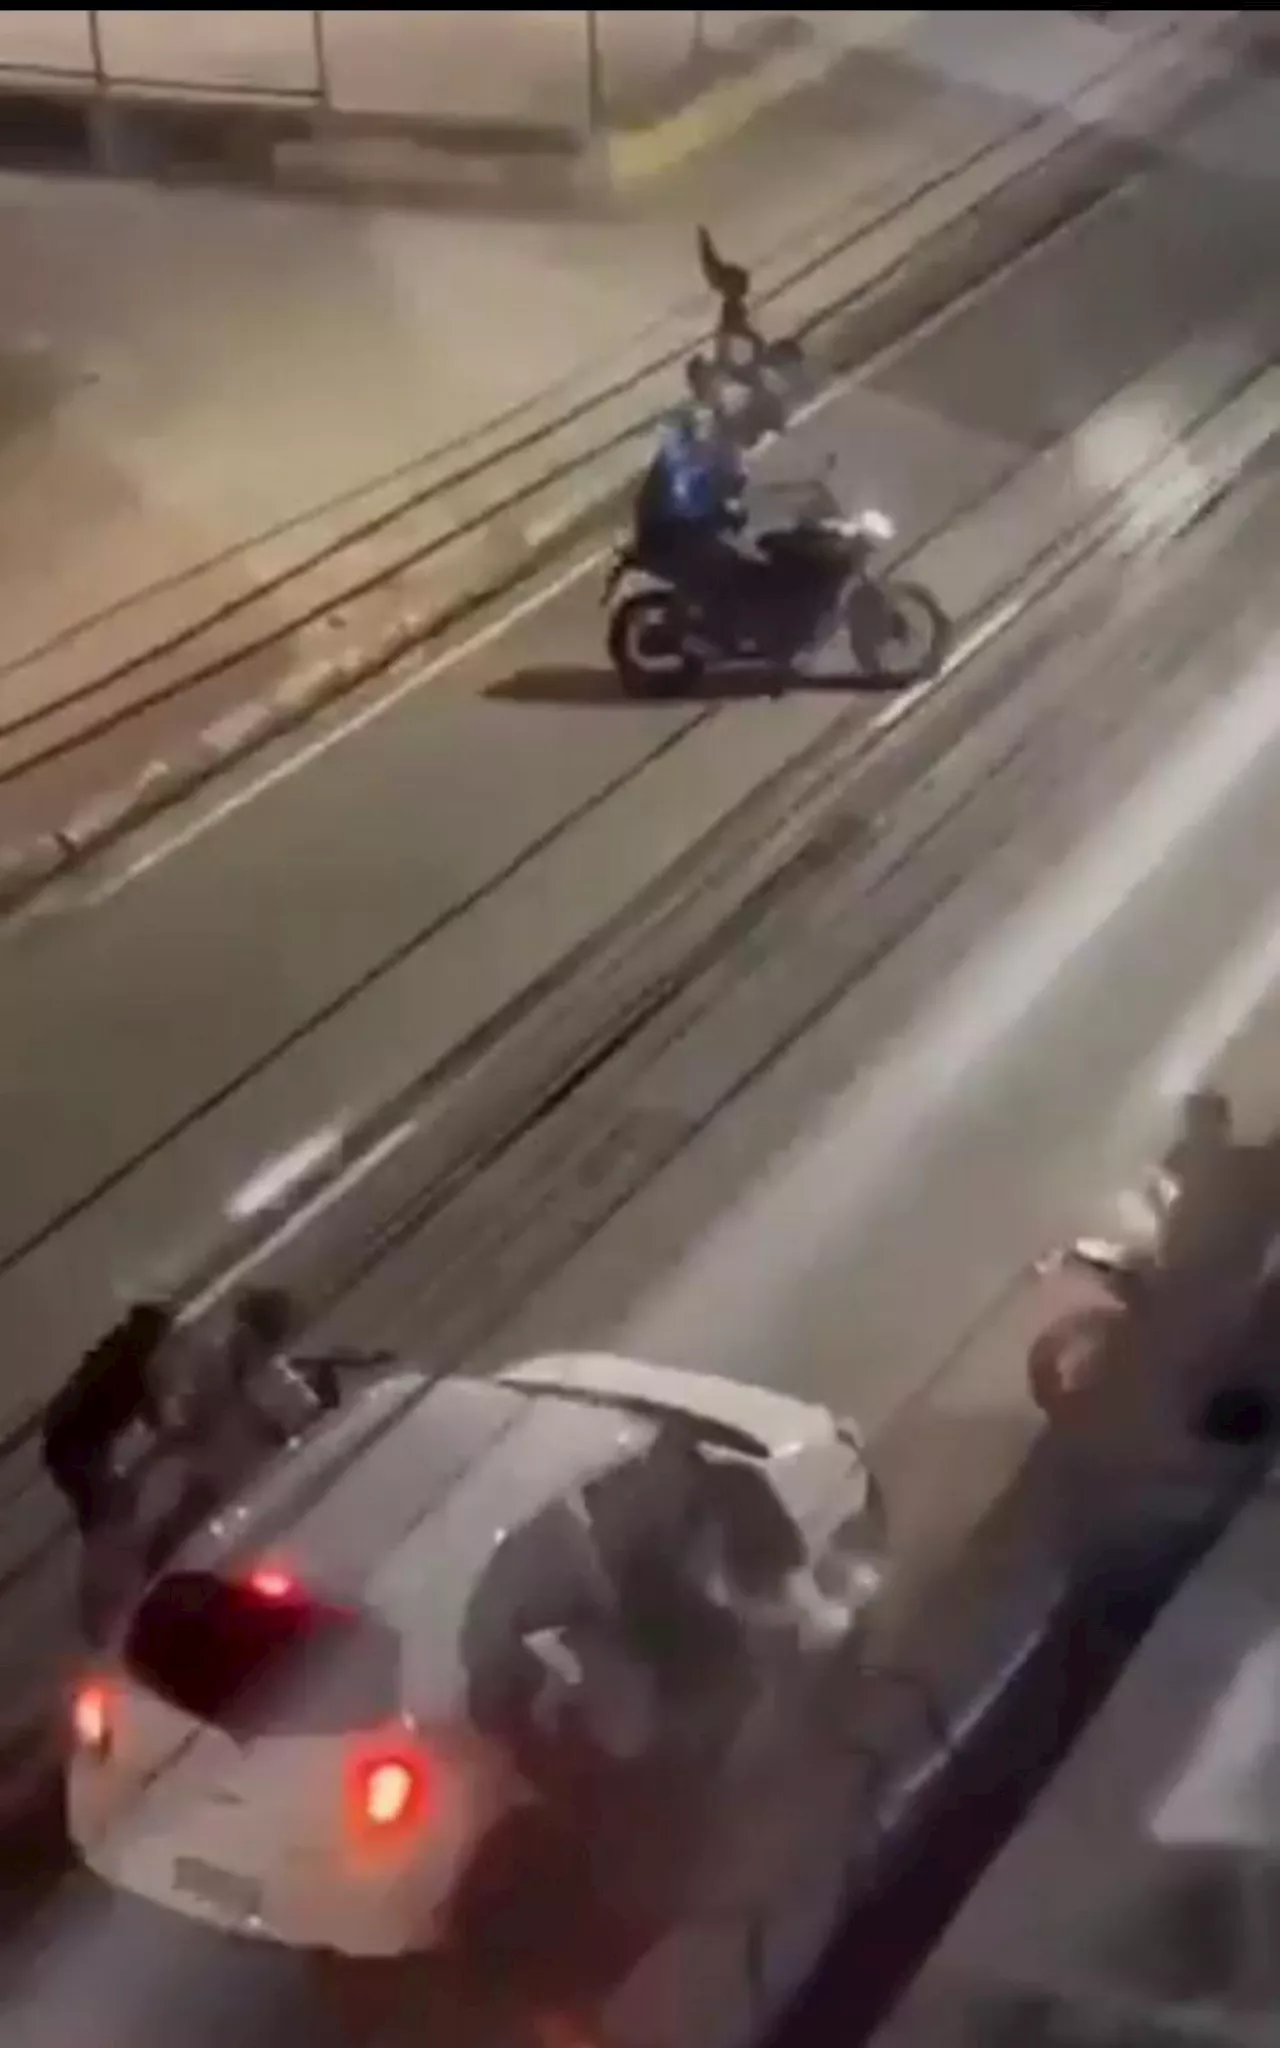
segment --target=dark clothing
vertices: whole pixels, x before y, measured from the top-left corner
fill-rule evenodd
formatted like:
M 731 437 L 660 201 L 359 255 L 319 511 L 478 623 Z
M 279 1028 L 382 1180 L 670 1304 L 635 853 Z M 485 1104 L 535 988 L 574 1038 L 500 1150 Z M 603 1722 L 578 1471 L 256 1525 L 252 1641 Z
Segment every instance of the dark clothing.
M 760 564 L 751 560 L 739 539 L 744 519 L 738 503 L 745 479 L 737 454 L 726 438 L 708 432 L 691 410 L 685 410 L 670 419 L 637 496 L 634 517 L 635 544 L 643 563 L 701 602 L 717 636 L 728 644 Z
M 113 1484 L 109 1466 L 109 1446 L 97 1452 L 61 1439 L 46 1441 L 45 1464 L 50 1479 L 67 1502 L 81 1537 L 86 1536 L 106 1518 L 110 1508 Z
M 44 1460 L 51 1479 L 67 1499 L 83 1532 L 104 1510 L 110 1494 L 110 1460 L 117 1438 L 139 1419 L 157 1428 L 160 1416 L 148 1369 L 173 1327 L 167 1311 L 146 1304 L 134 1310 L 87 1353 L 76 1373 L 46 1408 L 42 1429 Z
M 721 530 L 741 522 L 736 509 L 747 480 L 735 445 L 706 407 L 687 405 L 676 410 L 663 425 L 655 454 L 641 485 L 634 510 L 637 529 L 650 522 L 693 525 Z

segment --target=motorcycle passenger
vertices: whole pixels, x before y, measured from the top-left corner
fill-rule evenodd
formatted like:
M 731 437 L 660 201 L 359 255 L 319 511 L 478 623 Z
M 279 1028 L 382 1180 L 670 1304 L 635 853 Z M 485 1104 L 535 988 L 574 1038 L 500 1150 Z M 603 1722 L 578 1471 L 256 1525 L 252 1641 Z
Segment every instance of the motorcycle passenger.
M 744 267 L 726 260 L 717 248 L 709 231 L 701 225 L 697 232 L 699 260 L 704 280 L 718 301 L 717 323 L 713 344 L 715 369 L 749 384 L 757 378 L 767 347 L 751 316 L 748 303 L 751 285 L 750 272 Z
M 694 591 L 714 617 L 728 626 L 764 567 L 741 538 L 747 520 L 741 499 L 747 481 L 741 459 L 712 401 L 712 373 L 704 358 L 695 354 L 685 368 L 690 396 L 664 424 L 657 450 L 639 489 L 634 512 L 635 545 L 641 560 L 667 576 L 679 588 Z
M 139 1421 L 158 1433 L 162 1426 L 160 1407 L 150 1370 L 174 1331 L 174 1313 L 160 1302 L 139 1302 L 88 1351 L 73 1376 L 47 1406 L 42 1419 L 42 1457 L 50 1478 L 66 1500 L 84 1538 L 109 1514 L 114 1486 L 112 1461 L 119 1439 Z

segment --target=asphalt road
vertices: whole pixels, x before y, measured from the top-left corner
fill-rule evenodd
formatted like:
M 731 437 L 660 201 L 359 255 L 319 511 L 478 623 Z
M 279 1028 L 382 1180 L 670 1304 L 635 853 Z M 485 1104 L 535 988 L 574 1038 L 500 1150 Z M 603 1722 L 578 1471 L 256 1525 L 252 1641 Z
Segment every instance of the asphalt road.
M 906 923 L 880 974 L 849 983 L 864 938 L 848 908 L 862 896 L 847 868 L 809 864 L 781 921 L 782 981 L 797 1008 L 821 994 L 793 949 L 807 939 L 845 984 L 801 1037 L 778 1011 L 772 947 L 748 946 L 720 997 L 687 986 L 694 1013 L 653 1032 L 627 1073 L 600 1068 L 591 1085 L 623 1108 L 638 1080 L 651 1101 L 684 1094 L 684 1149 L 630 1204 L 577 1168 L 602 1109 L 592 1094 L 559 1105 L 540 1134 L 539 1158 L 508 1156 L 487 1196 L 482 1180 L 459 1196 L 452 1260 L 470 1252 L 470 1285 L 458 1286 L 427 1221 L 381 1252 L 378 1268 L 337 1310 L 347 1335 L 400 1342 L 429 1358 L 487 1324 L 488 1341 L 509 1352 L 542 1340 L 622 1342 L 724 1370 L 773 1375 L 853 1409 L 882 1449 L 895 1525 L 912 1533 L 915 1571 L 953 1548 L 1027 1453 L 1033 1426 L 1023 1392 L 1024 1354 L 997 1317 L 957 1342 L 1048 1238 L 1108 1214 L 1109 1198 L 1179 1134 L 1184 1095 L 1215 1071 L 1253 962 L 1278 970 L 1274 895 L 1279 754 L 1271 669 L 1278 605 L 1264 578 L 1280 530 L 1280 493 L 1268 466 L 1121 593 L 1090 577 L 1043 646 L 1022 646 L 1018 691 L 993 705 L 968 804 L 890 869 Z M 169 1944 L 150 1920 L 74 1887 L 36 1922 L 51 1951 L 23 1964 L 32 2044 L 74 2037 L 104 2044 L 171 2035 L 178 2001 L 198 2001 L 210 2037 L 235 2023 L 264 2039 L 311 1998 L 278 1959 L 231 1959 L 186 1931 Z M 569 1209 L 581 1236 L 583 1194 L 605 1199 L 613 1218 L 521 1318 L 474 1297 L 477 1272 L 526 1292 L 519 1256 Z M 695 1085 L 712 1086 L 743 1044 L 734 1003 L 778 1036 L 782 1056 L 713 1120 L 694 1119 Z M 805 1091 L 843 1089 L 823 1110 L 820 1135 L 736 1211 L 709 1167 L 749 1183 L 773 1128 L 794 1132 Z M 363 1248 L 382 1222 L 376 1175 L 281 1267 L 305 1282 L 307 1261 Z M 1123 900 L 1062 966 L 1052 1002 L 1014 1000 L 1009 984 L 1040 948 L 1063 953 L 1075 903 L 1101 914 L 1104 886 Z M 398 1157 L 392 1214 L 404 1226 L 404 1179 L 426 1183 L 425 1157 Z M 698 1218 L 683 1266 L 668 1237 L 688 1202 Z M 1091 671 L 1129 679 L 1104 705 L 1085 685 Z M 1022 745 L 997 748 L 994 729 L 1017 709 Z M 796 1216 L 814 1233 L 803 1261 L 791 1266 Z M 329 2014 L 338 2040 L 360 2040 L 362 2020 Z M 914 896 L 932 863 L 958 886 L 925 883 L 923 915 Z M 963 1054 L 967 1084 L 940 1090 L 927 1075 L 952 1076 Z M 480 1235 L 480 1217 L 505 1221 L 501 1247 Z M 834 1177 L 824 1149 L 838 1131 L 844 1172 Z M 405 2021 L 391 2039 L 421 2039 Z
M 958 1335 L 1005 1295 L 1024 1259 L 1115 1191 L 1177 1126 L 1164 1055 L 1270 909 L 1280 768 L 1267 653 L 1280 618 L 1272 576 L 1280 508 L 1267 462 L 1154 564 L 1122 563 L 1123 533 L 973 655 L 958 678 L 891 728 L 889 703 L 822 694 L 691 707 L 618 707 L 599 678 L 594 579 L 584 578 L 367 726 L 140 873 L 97 876 L 80 902 L 6 940 L 0 1044 L 4 1157 L 13 1163 L 0 1205 L 10 1404 L 20 1409 L 99 1322 L 114 1289 L 151 1275 L 215 1270 L 233 1198 L 268 1160 L 406 1090 L 500 1002 L 599 928 L 781 764 L 809 749 L 832 777 L 750 850 L 737 904 L 733 868 L 654 917 L 648 973 L 666 963 L 669 997 L 595 1045 L 575 1088 L 519 1120 L 529 1052 L 505 1075 L 495 1046 L 411 1108 L 409 1137 L 299 1228 L 268 1265 L 324 1297 L 343 1333 L 401 1343 L 431 1363 L 601 1337 L 838 1399 L 886 1445 L 956 1351 Z M 824 411 L 783 455 L 789 471 L 836 452 L 851 493 L 888 502 L 913 539 L 947 528 L 925 561 L 956 609 L 995 593 L 1043 532 L 1051 539 L 1273 351 L 1280 301 L 1256 296 L 1272 225 L 1265 191 L 1180 163 L 1110 207 Z M 123 1917 L 33 1963 L 41 1996 L 30 2040 L 173 2038 L 173 1999 L 201 2005 L 221 1966 Z M 896 1515 L 945 1549 L 1018 1463 L 1030 1438 L 1019 1347 L 1003 1340 L 966 1349 L 958 1411 L 934 1410 L 936 1459 L 894 1458 Z M 41 1553 L 50 1507 L 19 1461 L 0 1476 L 4 1656 L 13 1694 L 58 1651 L 64 1553 Z M 514 1088 L 516 1142 L 482 1154 L 467 1119 Z M 964 524 L 964 510 L 1067 435 L 1071 446 Z M 1240 150 L 1260 113 L 1249 96 L 1201 152 Z M 581 998 L 567 979 L 540 1023 L 552 1052 Z M 450 1133 L 470 1171 L 442 1202 L 440 1148 Z M 858 736 L 879 719 L 881 746 L 858 765 Z M 776 1167 L 797 1129 L 817 1119 L 811 1143 Z M 770 848 L 786 845 L 781 883 L 765 887 Z M 589 989 L 607 1018 L 614 964 Z M 1184 345 L 1213 322 L 1212 348 Z
M 591 572 L 341 742 L 257 794 L 244 784 L 181 822 L 176 849 L 143 839 L 60 916 L 30 924 L 5 939 L 0 1072 L 23 1080 L 0 1101 L 2 1155 L 23 1165 L 0 1189 L 0 1299 L 12 1337 L 0 1403 L 18 1411 L 102 1321 L 120 1291 L 184 1278 L 219 1254 L 242 1192 L 266 1166 L 340 1135 L 443 1058 L 533 978 L 625 909 L 652 875 L 685 853 L 765 776 L 822 735 L 885 715 L 885 700 L 824 693 L 694 707 L 620 706 L 601 670 L 597 579 Z M 1256 296 L 1270 234 L 1264 189 L 1203 170 L 1203 159 L 1237 160 L 1270 101 L 1242 87 L 1240 103 L 1198 138 L 1196 157 L 1161 169 L 827 408 L 775 460 L 793 475 L 834 453 L 849 497 L 888 503 L 911 541 L 954 527 L 920 562 L 946 604 L 961 614 L 1014 572 L 1025 549 L 1084 511 L 1246 366 L 1270 357 L 1277 302 Z M 1062 456 L 956 531 L 957 516 L 1068 434 Z M 1210 319 L 1221 327 L 1226 366 L 1178 348 Z M 1123 405 L 1097 410 L 1141 378 Z

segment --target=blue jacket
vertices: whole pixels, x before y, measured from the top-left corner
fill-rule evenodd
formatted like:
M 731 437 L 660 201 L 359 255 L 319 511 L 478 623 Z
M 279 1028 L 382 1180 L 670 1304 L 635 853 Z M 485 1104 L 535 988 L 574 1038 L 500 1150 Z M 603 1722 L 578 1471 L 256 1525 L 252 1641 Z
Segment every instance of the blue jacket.
M 662 428 L 654 468 L 660 483 L 666 517 L 694 524 L 720 524 L 727 505 L 742 492 L 746 475 L 729 443 L 700 434 L 687 409 L 674 415 Z

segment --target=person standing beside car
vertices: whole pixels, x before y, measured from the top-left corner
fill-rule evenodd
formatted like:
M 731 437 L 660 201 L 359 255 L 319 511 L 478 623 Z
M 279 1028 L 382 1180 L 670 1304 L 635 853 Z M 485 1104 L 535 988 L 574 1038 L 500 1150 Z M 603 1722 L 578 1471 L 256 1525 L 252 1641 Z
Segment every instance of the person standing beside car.
M 46 1406 L 41 1421 L 42 1460 L 53 1484 L 67 1501 L 83 1538 L 109 1512 L 114 1485 L 112 1461 L 121 1437 L 138 1422 L 157 1432 L 163 1427 L 154 1371 L 157 1359 L 175 1331 L 174 1311 L 158 1301 L 139 1302 L 85 1354 L 76 1372 Z

